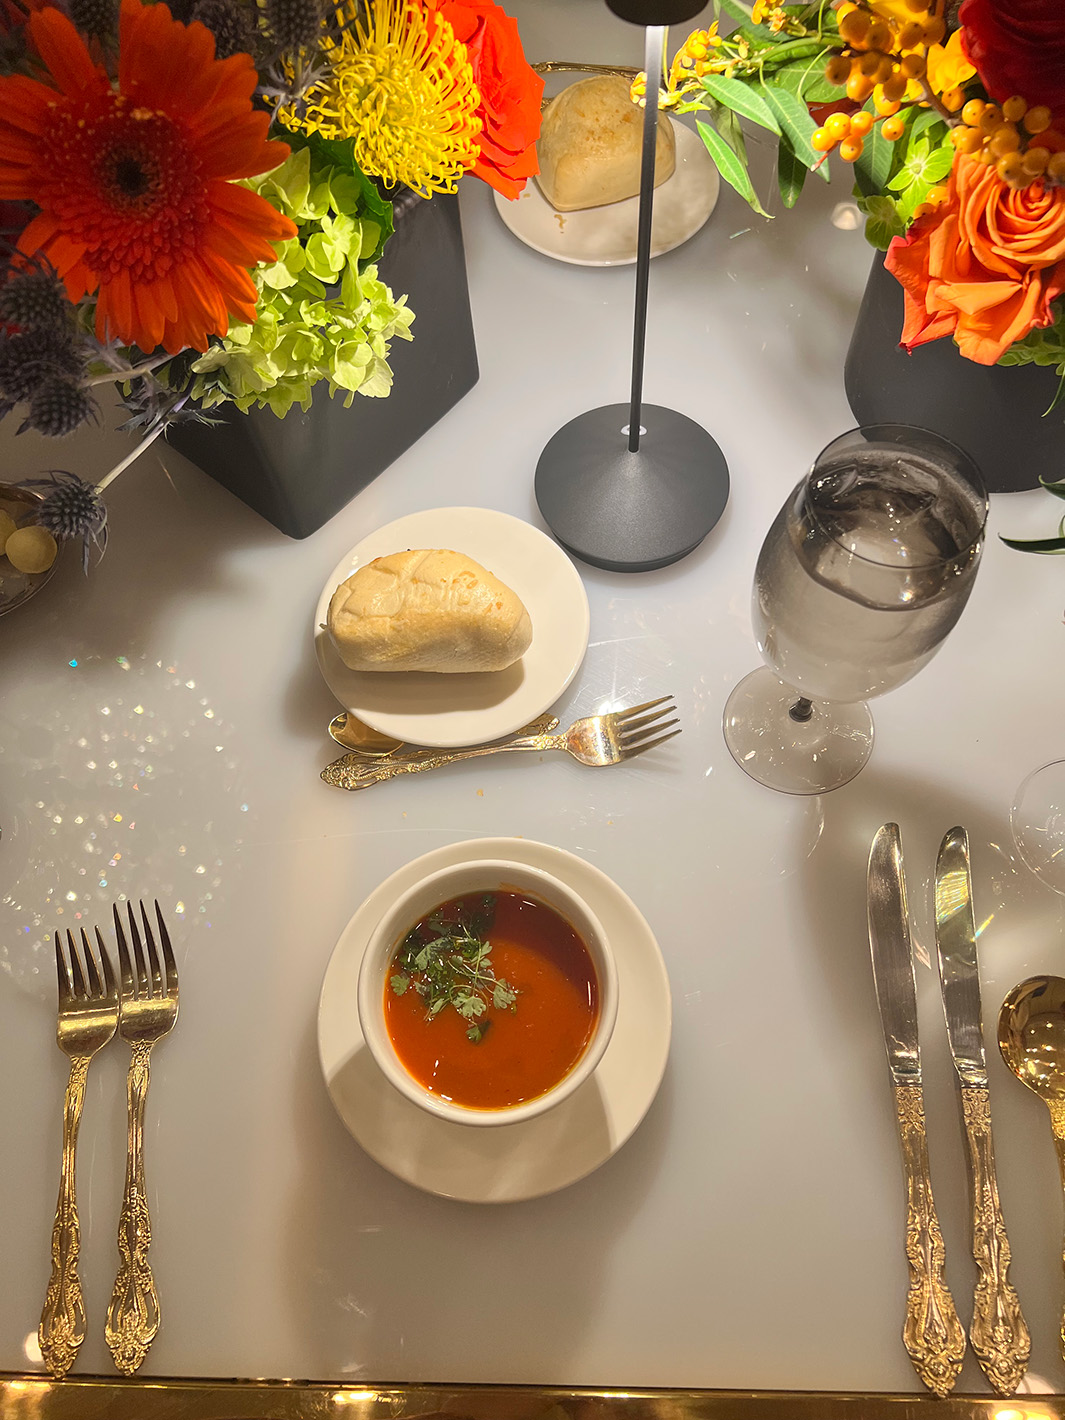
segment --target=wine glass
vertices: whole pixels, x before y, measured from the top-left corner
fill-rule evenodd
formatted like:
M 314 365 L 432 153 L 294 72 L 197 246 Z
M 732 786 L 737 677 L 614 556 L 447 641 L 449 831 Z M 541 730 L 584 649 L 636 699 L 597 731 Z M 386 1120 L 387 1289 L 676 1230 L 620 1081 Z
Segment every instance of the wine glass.
M 906 682 L 930 659 L 958 619 L 970 593 L 980 557 L 988 507 L 987 495 L 978 467 L 964 451 L 935 433 L 906 425 L 882 424 L 853 429 L 830 443 L 786 501 L 762 545 L 754 578 L 753 617 L 757 645 L 767 665 L 741 680 L 726 703 L 723 726 L 728 748 L 744 772 L 771 788 L 795 794 L 815 794 L 842 786 L 858 773 L 872 752 L 873 722 L 865 700 Z
M 1058 760 L 1042 766 L 1029 773 L 1016 792 L 1010 815 L 1012 835 L 1021 859 L 1030 870 L 1057 893 L 1065 896 L 1065 760 Z

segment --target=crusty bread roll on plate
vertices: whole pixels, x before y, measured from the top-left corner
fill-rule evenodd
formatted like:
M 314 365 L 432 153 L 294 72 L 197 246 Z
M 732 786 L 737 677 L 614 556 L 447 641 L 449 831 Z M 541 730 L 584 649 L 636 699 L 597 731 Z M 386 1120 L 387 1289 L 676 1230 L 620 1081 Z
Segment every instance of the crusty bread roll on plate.
M 553 99 L 544 113 L 536 148 L 540 170 L 535 181 L 557 212 L 567 212 L 612 204 L 637 195 L 640 188 L 643 110 L 631 101 L 628 80 L 614 74 L 583 79 L 569 86 Z M 659 118 L 656 135 L 655 187 L 672 176 L 676 165 L 675 137 L 670 119 L 664 112 Z
M 505 670 L 521 658 L 531 645 L 533 630 L 529 612 L 514 592 L 473 559 L 450 549 L 412 549 L 377 557 L 347 578 L 331 596 L 327 621 L 330 637 L 346 667 L 358 671 L 398 672 L 415 671 L 449 674 Z

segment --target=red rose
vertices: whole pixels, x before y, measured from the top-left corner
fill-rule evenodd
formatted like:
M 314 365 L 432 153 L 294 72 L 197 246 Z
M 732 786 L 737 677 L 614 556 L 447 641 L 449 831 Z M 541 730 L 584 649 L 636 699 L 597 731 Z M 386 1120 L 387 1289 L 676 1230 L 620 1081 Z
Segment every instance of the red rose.
M 525 186 L 526 179 L 539 171 L 535 148 L 540 129 L 543 80 L 531 69 L 525 58 L 516 21 L 504 13 L 493 0 L 427 0 L 427 8 L 437 12 L 452 26 L 457 39 L 466 46 L 475 82 L 481 96 L 481 105 L 477 112 L 483 126 L 478 138 L 480 152 L 472 171 L 508 198 L 516 198 Z
M 1045 105 L 1057 116 L 1065 114 L 1065 11 L 1060 0 L 965 0 L 959 12 L 963 49 L 979 74 L 990 96 L 999 101 L 1020 94 L 1030 106 Z

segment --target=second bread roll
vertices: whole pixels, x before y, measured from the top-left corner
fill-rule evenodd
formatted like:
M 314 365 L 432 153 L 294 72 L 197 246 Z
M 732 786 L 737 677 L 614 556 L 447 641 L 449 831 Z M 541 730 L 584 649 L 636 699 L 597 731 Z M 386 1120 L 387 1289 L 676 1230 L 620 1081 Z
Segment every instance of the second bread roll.
M 356 671 L 425 671 L 443 673 L 498 671 L 509 667 L 525 653 L 532 641 L 532 619 L 518 596 L 478 563 L 456 551 L 416 549 L 381 556 L 355 572 L 332 594 L 327 627 L 343 662 Z
M 540 171 L 536 181 L 548 200 L 559 213 L 605 205 L 635 196 L 640 188 L 643 110 L 631 102 L 628 81 L 618 76 L 598 76 L 573 83 L 552 100 L 544 114 L 537 149 Z M 675 168 L 675 137 L 668 115 L 660 114 L 656 137 L 655 187 L 670 178 Z

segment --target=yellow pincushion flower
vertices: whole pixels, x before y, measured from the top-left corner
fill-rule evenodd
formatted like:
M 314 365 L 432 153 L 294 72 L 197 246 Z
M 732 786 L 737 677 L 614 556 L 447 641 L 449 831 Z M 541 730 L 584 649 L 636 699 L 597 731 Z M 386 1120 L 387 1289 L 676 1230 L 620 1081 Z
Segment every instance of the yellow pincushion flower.
M 481 102 L 464 45 L 456 39 L 451 25 L 435 13 L 425 11 L 416 0 L 377 0 L 364 20 L 353 12 L 339 44 L 326 46 L 331 68 L 329 78 L 310 92 L 304 115 L 283 113 L 285 123 L 331 138 L 354 138 L 354 159 L 364 172 L 382 178 L 388 185 L 402 183 L 426 198 L 434 192 L 454 193 L 458 180 L 477 161 L 481 123 L 475 113 Z

